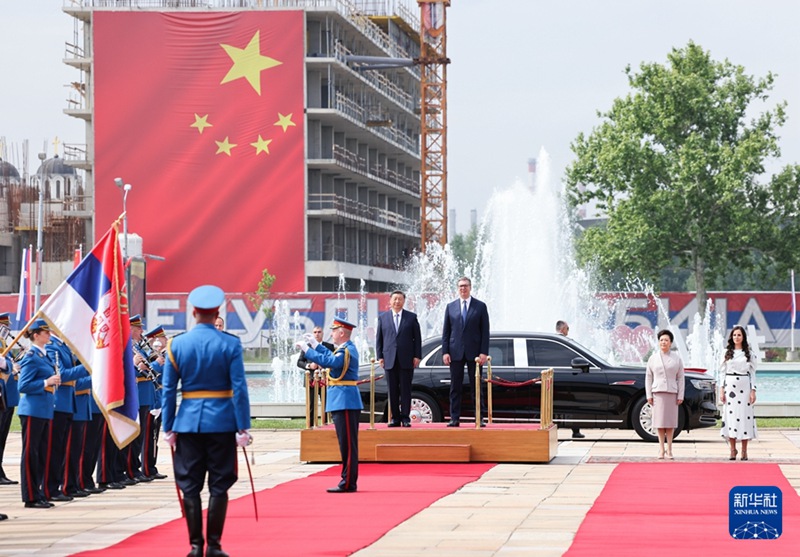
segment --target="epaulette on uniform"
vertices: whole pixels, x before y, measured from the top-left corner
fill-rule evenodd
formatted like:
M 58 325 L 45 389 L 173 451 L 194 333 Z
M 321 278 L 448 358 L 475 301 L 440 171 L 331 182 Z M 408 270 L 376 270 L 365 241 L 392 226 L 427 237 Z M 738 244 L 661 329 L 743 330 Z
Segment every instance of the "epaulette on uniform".
M 233 337 L 237 339 L 239 339 L 239 337 L 238 336 L 231 333 L 227 331 L 223 330 L 219 332 L 221 332 L 229 336 Z

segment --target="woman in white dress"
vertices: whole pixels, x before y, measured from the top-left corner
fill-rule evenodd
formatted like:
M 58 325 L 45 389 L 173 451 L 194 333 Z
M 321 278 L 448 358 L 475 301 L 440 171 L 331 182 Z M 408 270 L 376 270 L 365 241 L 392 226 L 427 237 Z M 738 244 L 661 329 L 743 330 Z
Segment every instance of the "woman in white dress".
M 657 333 L 659 348 L 648 360 L 646 371 L 646 397 L 653 410 L 652 415 L 652 425 L 657 431 L 659 443 L 659 459 L 665 459 L 665 439 L 667 444 L 666 449 L 666 455 L 667 459 L 673 459 L 672 450 L 673 434 L 678 425 L 678 418 L 679 406 L 683 403 L 685 386 L 684 373 L 684 366 L 679 356 L 670 352 L 671 346 L 674 339 L 673 333 L 669 330 L 664 329 Z
M 751 353 L 744 328 L 736 324 L 732 329 L 727 344 L 727 349 L 720 369 L 722 373 L 720 396 L 723 407 L 721 435 L 727 438 L 730 446 L 730 460 L 735 460 L 738 454 L 735 441 L 741 440 L 741 460 L 748 460 L 747 448 L 749 440 L 757 438 L 757 430 L 754 412 L 754 405 L 756 401 L 756 355 Z

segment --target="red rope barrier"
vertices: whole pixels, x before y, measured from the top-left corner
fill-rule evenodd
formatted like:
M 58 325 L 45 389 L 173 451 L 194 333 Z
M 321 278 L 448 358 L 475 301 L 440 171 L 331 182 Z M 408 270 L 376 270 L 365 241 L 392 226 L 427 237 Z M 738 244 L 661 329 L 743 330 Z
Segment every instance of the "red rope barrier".
M 537 383 L 538 383 L 542 380 L 540 378 L 536 378 L 532 379 L 522 382 L 510 381 L 498 376 L 493 376 L 492 380 L 488 380 L 484 378 L 483 381 L 495 385 L 514 388 L 522 387 Z

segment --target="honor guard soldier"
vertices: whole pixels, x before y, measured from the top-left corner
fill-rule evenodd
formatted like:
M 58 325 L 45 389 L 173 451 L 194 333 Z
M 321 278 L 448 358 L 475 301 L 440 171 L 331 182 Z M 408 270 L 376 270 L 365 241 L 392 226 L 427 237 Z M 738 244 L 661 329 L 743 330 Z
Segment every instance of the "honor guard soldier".
M 17 484 L 18 482 L 7 477 L 2 465 L 6 443 L 13 417 L 20 398 L 18 386 L 19 372 L 15 368 L 15 363 L 9 354 L 0 359 L 0 388 L 5 404 L 5 409 L 0 411 L 0 485 L 8 485 Z M 0 349 L 4 350 L 7 346 L 7 337 L 10 333 L 11 323 L 9 313 L 0 313 Z
M 162 415 L 165 441 L 174 449 L 173 462 L 176 482 L 183 494 L 183 503 L 191 547 L 190 557 L 202 557 L 204 548 L 201 493 L 207 473 L 210 496 L 208 507 L 206 533 L 206 557 L 228 557 L 220 546 L 228 503 L 228 490 L 237 480 L 237 446 L 246 446 L 253 439 L 250 435 L 250 406 L 244 367 L 242 346 L 238 337 L 215 329 L 214 322 L 225 299 L 223 290 L 213 285 L 204 285 L 193 290 L 187 297 L 197 323 L 194 328 L 169 340 L 163 376 Z M 179 389 L 182 396 L 181 404 L 176 413 L 177 396 Z
M 151 361 L 152 357 L 151 350 L 143 336 L 143 324 L 142 317 L 138 314 L 130 318 L 130 326 L 133 356 L 133 363 L 136 370 L 136 377 L 139 405 L 139 413 L 140 433 L 128 446 L 124 451 L 126 455 L 126 476 L 138 482 L 149 482 L 154 479 L 143 473 L 143 448 L 148 438 L 152 436 L 152 431 L 148 431 L 147 426 L 149 422 L 150 409 L 155 402 L 155 372 L 152 367 Z
M 159 472 L 156 465 L 158 453 L 158 441 L 161 424 L 161 418 L 162 406 L 161 401 L 164 359 L 168 339 L 161 325 L 144 334 L 155 354 L 155 359 L 150 363 L 155 375 L 154 383 L 155 391 L 155 400 L 148 414 L 145 426 L 149 434 L 144 440 L 142 451 L 142 470 L 145 475 L 155 479 L 163 479 L 168 476 Z
M 363 406 L 357 384 L 358 378 L 359 356 L 356 346 L 350 339 L 354 325 L 342 319 L 335 319 L 331 327 L 331 338 L 337 347 L 333 352 L 308 333 L 296 345 L 304 354 L 306 359 L 324 368 L 328 368 L 327 375 L 326 411 L 331 413 L 337 434 L 342 462 L 341 480 L 337 486 L 326 490 L 333 493 L 355 492 L 357 488 L 358 468 L 358 438 L 359 418 Z
M 68 439 L 72 426 L 73 417 L 77 408 L 75 390 L 76 380 L 89 375 L 86 369 L 77 359 L 71 350 L 60 338 L 51 334 L 50 341 L 46 346 L 47 355 L 54 364 L 62 382 L 55 393 L 55 410 L 53 416 L 51 428 L 51 439 L 44 489 L 45 497 L 51 501 L 71 501 L 72 497 L 62 492 L 61 485 L 64 478 L 64 469 L 67 462 Z
M 68 450 L 66 464 L 63 473 L 61 492 L 66 495 L 73 497 L 86 497 L 97 490 L 90 491 L 83 489 L 81 472 L 85 465 L 84 455 L 87 438 L 87 426 L 91 421 L 92 417 L 90 400 L 91 394 L 91 375 L 76 380 L 75 389 L 76 410 L 73 416 L 71 428 L 67 443 Z
M 50 434 L 55 402 L 55 391 L 62 379 L 56 370 L 54 362 L 49 359 L 45 347 L 50 339 L 50 328 L 43 319 L 35 319 L 25 333 L 32 344 L 21 361 L 19 387 L 21 398 L 18 410 L 22 429 L 21 488 L 22 498 L 26 508 L 48 508 L 55 506 L 46 500 L 42 485 L 46 481 L 45 472 Z

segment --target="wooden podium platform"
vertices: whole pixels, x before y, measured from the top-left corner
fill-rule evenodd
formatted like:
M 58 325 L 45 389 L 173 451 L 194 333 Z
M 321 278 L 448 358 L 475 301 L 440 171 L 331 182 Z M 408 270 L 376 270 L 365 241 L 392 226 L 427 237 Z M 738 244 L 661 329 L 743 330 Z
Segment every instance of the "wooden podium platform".
M 510 463 L 548 463 L 556 456 L 558 441 L 556 425 L 546 429 L 540 429 L 537 424 L 487 424 L 485 428 L 476 429 L 473 423 L 462 423 L 460 428 L 448 428 L 445 423 L 415 424 L 410 428 L 388 428 L 386 424 L 376 424 L 373 430 L 366 422 L 359 427 L 359 460 L 363 462 L 481 462 Z M 307 462 L 340 462 L 339 448 L 333 424 L 301 431 L 300 460 Z

